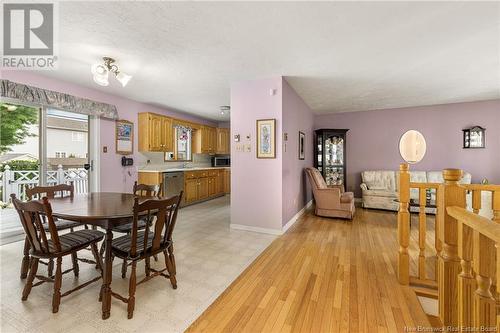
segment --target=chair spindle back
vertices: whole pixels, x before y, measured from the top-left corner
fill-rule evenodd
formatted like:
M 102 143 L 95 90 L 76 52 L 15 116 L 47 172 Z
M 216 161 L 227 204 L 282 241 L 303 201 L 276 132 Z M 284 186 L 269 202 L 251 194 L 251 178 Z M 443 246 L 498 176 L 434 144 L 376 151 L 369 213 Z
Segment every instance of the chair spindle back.
M 11 198 L 14 206 L 17 211 L 31 247 L 33 249 L 37 252 L 44 253 L 61 252 L 61 247 L 56 226 L 52 214 L 52 209 L 47 197 L 43 197 L 42 200 L 36 200 L 24 202 L 16 198 L 15 194 L 11 194 Z M 51 238 L 49 241 L 43 227 L 44 221 L 47 221 Z M 48 246 L 51 242 L 53 246 Z
M 152 232 L 153 233 L 151 241 L 152 246 L 150 250 L 153 253 L 157 252 L 162 246 L 168 242 L 172 241 L 172 235 L 176 222 L 178 209 L 182 198 L 183 193 L 181 190 L 180 194 L 166 199 L 157 199 L 147 200 L 139 204 L 139 197 L 135 198 L 134 209 L 134 214 L 132 230 L 132 241 L 130 254 L 132 257 L 136 255 L 137 251 L 137 245 L 138 225 L 139 217 L 143 218 L 145 216 L 147 221 L 144 236 L 144 245 L 143 252 L 147 252 L 146 251 L 150 236 L 150 227 L 153 229 Z M 154 226 L 151 221 L 155 220 Z
M 134 195 L 140 196 L 157 197 L 160 195 L 161 189 L 161 185 L 154 185 L 138 184 L 136 180 L 134 183 L 133 191 Z

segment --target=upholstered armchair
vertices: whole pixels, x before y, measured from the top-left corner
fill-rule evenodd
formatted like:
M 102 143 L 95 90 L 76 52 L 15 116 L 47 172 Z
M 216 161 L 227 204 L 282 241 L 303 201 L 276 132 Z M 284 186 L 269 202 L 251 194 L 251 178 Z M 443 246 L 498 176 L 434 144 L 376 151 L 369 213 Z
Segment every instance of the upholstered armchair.
M 352 219 L 355 211 L 353 192 L 344 192 L 343 187 L 328 187 L 323 177 L 317 168 L 306 168 L 305 170 L 311 185 L 316 205 L 315 206 L 315 214 L 320 216 L 345 218 Z

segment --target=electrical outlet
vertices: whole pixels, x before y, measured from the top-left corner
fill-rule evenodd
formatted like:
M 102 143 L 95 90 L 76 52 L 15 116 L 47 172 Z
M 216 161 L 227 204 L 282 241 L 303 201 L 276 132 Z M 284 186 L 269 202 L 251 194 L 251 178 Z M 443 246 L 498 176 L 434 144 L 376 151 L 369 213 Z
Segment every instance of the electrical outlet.
M 251 145 L 249 144 L 245 144 L 244 150 L 246 151 L 244 152 L 251 152 Z

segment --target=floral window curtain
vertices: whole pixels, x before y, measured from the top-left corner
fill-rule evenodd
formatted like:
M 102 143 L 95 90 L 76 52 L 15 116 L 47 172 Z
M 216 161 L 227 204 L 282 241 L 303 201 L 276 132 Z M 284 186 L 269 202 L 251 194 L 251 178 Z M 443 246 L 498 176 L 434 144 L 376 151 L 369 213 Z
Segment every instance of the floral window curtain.
M 20 101 L 44 106 L 82 114 L 95 116 L 114 120 L 118 119 L 118 114 L 115 106 L 86 99 L 67 94 L 18 83 L 3 79 L 0 79 L 1 97 L 14 99 Z
M 181 125 L 175 125 L 176 134 L 177 140 L 176 139 L 177 151 L 177 160 L 191 160 L 191 150 L 192 132 L 192 128 Z

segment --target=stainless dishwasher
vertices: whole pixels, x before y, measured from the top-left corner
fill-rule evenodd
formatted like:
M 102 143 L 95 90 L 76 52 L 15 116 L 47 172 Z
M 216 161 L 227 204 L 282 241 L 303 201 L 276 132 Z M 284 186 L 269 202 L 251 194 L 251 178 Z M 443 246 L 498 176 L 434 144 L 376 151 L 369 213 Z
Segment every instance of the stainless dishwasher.
M 162 192 L 164 197 L 170 197 L 179 194 L 184 188 L 184 172 L 165 172 L 163 176 L 163 192 Z

